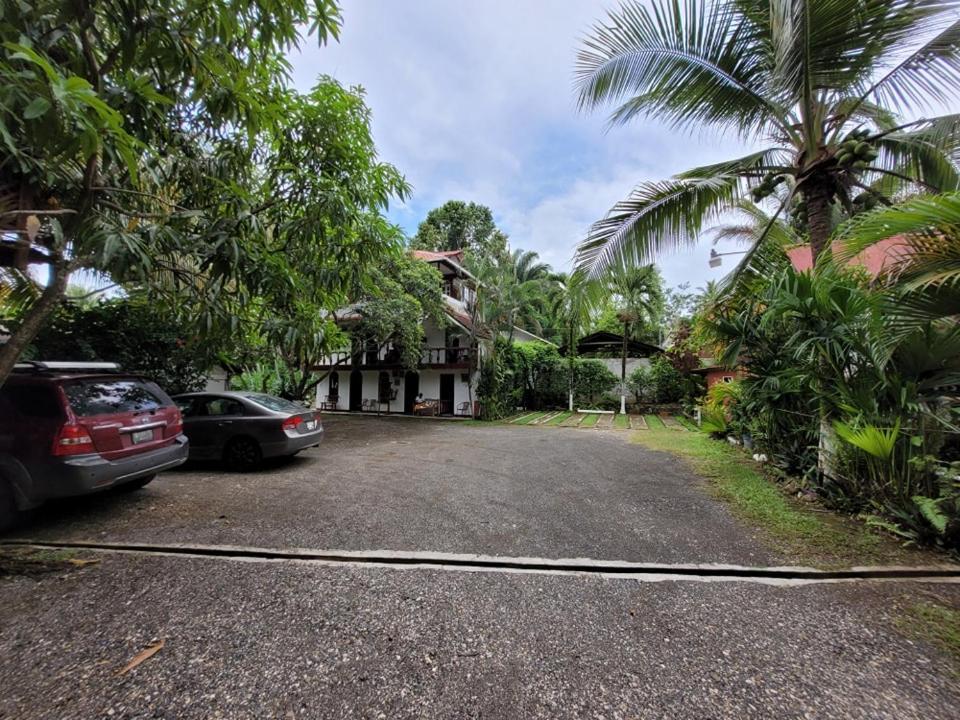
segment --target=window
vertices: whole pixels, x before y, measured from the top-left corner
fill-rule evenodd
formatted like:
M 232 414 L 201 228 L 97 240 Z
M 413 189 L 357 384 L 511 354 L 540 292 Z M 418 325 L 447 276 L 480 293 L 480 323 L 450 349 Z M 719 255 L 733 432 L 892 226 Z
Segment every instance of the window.
M 232 398 L 217 397 L 203 400 L 203 405 L 205 412 L 201 412 L 200 415 L 213 416 L 230 416 L 243 415 L 243 404 Z
M 337 372 L 332 372 L 329 377 L 329 395 L 331 399 L 339 397 L 339 377 Z
M 193 398 L 181 398 L 174 401 L 184 417 L 192 416 Z
M 171 404 L 161 389 L 153 383 L 134 379 L 122 379 L 120 380 L 83 380 L 65 383 L 63 387 L 71 407 L 78 416 L 89 416 L 154 410 Z
M 722 382 L 725 383 L 732 383 L 734 379 L 732 375 L 726 375 L 722 377 Z
M 274 396 L 261 393 L 245 393 L 243 397 L 270 410 L 280 412 L 286 412 L 294 414 L 302 413 L 306 410 L 304 406 L 285 399 Z

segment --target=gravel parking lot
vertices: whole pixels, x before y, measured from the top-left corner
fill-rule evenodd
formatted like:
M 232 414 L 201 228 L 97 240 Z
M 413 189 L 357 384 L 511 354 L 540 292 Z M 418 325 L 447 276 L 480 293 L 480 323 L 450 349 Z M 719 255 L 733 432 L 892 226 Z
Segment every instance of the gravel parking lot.
M 545 575 L 86 552 L 96 563 L 33 576 L 0 577 L 0 718 L 184 718 L 525 717 L 684 718 L 748 717 L 955 718 L 960 685 L 946 658 L 931 646 L 904 638 L 892 622 L 899 608 L 929 594 L 960 605 L 959 586 L 881 583 L 772 587 L 751 582 L 643 581 L 575 575 Z M 642 562 L 772 564 L 778 560 L 673 458 L 626 443 L 626 434 L 335 416 L 327 420 L 328 438 L 321 448 L 244 476 L 204 465 L 166 474 L 138 494 L 105 496 L 47 508 L 21 535 L 39 540 L 237 545 L 267 548 L 424 551 L 555 558 L 575 557 Z M 117 673 L 139 651 L 163 639 L 164 647 L 128 674 Z
M 716 562 L 766 565 L 776 560 L 737 523 L 724 506 L 703 492 L 701 483 L 672 457 L 627 443 L 627 434 L 457 423 L 425 420 L 333 416 L 326 419 L 327 436 L 322 446 L 249 474 L 230 473 L 215 465 L 193 466 L 165 474 L 139 493 L 86 499 L 46 508 L 28 533 L 37 539 L 88 539 L 133 542 L 171 542 L 361 550 L 411 550 L 516 556 L 577 557 L 653 562 Z

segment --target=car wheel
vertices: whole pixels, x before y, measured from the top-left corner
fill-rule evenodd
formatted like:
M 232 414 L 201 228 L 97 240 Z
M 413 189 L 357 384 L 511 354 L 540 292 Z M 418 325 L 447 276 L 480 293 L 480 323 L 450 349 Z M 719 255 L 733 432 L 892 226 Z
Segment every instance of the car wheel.
M 262 453 L 259 444 L 251 438 L 243 437 L 235 437 L 227 445 L 224 452 L 224 460 L 230 469 L 241 472 L 246 472 L 256 467 L 262 461 Z
M 152 474 L 147 476 L 136 479 L 120 485 L 117 489 L 123 492 L 132 492 L 141 489 L 151 482 L 156 478 L 156 474 Z
M 17 508 L 12 488 L 9 482 L 3 478 L 0 478 L 0 532 L 11 529 L 16 526 L 21 519 L 21 514 Z

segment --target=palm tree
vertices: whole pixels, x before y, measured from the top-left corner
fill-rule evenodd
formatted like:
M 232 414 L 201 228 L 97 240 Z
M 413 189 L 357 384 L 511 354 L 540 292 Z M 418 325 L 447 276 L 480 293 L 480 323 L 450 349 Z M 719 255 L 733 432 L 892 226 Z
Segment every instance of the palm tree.
M 645 317 L 649 319 L 655 315 L 657 297 L 662 295 L 659 273 L 654 265 L 646 265 L 638 267 L 619 268 L 610 278 L 609 288 L 616 298 L 618 319 L 623 325 L 621 369 L 621 413 L 626 414 L 626 369 L 628 340 L 631 330 Z
M 585 272 L 576 271 L 569 275 L 558 275 L 554 277 L 555 285 L 551 303 L 550 314 L 562 331 L 567 349 L 567 357 L 569 366 L 568 379 L 568 409 L 573 412 L 575 376 L 574 372 L 577 349 L 577 339 L 590 324 L 593 312 L 597 307 L 604 292 L 602 285 L 589 277 Z
M 499 257 L 487 256 L 473 258 L 469 268 L 485 287 L 486 301 L 484 309 L 487 322 L 498 330 L 507 330 L 508 339 L 512 342 L 516 324 L 521 324 L 538 333 L 539 319 L 536 313 L 536 298 L 542 294 L 550 276 L 550 265 L 540 262 L 538 253 L 518 249 Z
M 551 269 L 549 264 L 540 261 L 538 253 L 534 251 L 525 251 L 518 249 L 511 252 L 507 259 L 507 267 L 514 281 L 518 284 L 545 279 L 549 274 Z
M 814 261 L 823 252 L 837 218 L 836 203 L 849 214 L 860 204 L 883 201 L 895 191 L 946 191 L 960 188 L 957 160 L 960 143 L 960 114 L 903 122 L 898 115 L 951 101 L 960 90 L 960 23 L 951 11 L 956 4 L 942 0 L 652 0 L 649 9 L 635 0 L 626 0 L 604 23 L 596 25 L 577 58 L 578 103 L 586 110 L 616 102 L 610 122 L 619 125 L 641 115 L 660 119 L 685 130 L 704 126 L 735 131 L 743 140 L 764 143 L 764 149 L 728 161 L 689 170 L 666 182 L 644 182 L 592 227 L 577 251 L 577 264 L 597 276 L 612 265 L 648 263 L 660 250 L 693 244 L 703 227 L 750 194 L 758 202 L 772 195 L 781 183 L 788 189 L 776 199 L 772 223 L 788 208 L 804 218 Z
M 514 327 L 518 325 L 538 334 L 542 334 L 539 312 L 538 301 L 545 293 L 549 280 L 551 269 L 549 264 L 540 261 L 538 253 L 517 249 L 508 254 L 505 259 L 500 283 L 509 321 L 509 339 L 513 339 Z

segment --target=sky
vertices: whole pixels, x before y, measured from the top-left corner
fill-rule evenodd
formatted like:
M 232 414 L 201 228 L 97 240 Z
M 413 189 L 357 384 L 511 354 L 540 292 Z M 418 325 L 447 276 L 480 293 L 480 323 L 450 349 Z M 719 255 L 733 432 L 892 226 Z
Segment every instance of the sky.
M 388 217 L 412 236 L 429 210 L 451 199 L 477 202 L 491 207 L 498 226 L 509 235 L 511 247 L 533 250 L 557 269 L 569 270 L 575 247 L 591 225 L 642 181 L 663 179 L 689 168 L 744 154 L 749 150 L 734 137 L 713 132 L 693 136 L 641 118 L 627 126 L 608 127 L 606 110 L 584 113 L 576 108 L 573 80 L 576 54 L 591 26 L 604 17 L 610 4 L 588 0 L 342 0 L 344 26 L 339 41 L 320 48 L 312 38 L 290 57 L 296 87 L 307 91 L 320 75 L 329 75 L 348 86 L 363 86 L 372 115 L 373 132 L 381 158 L 397 166 L 414 188 L 407 203 L 391 205 Z M 718 270 L 708 267 L 711 238 L 705 235 L 697 247 L 657 258 L 668 288 L 687 282 L 694 289 L 723 276 L 738 259 L 730 256 Z M 735 246 L 720 243 L 718 251 L 738 250 Z

